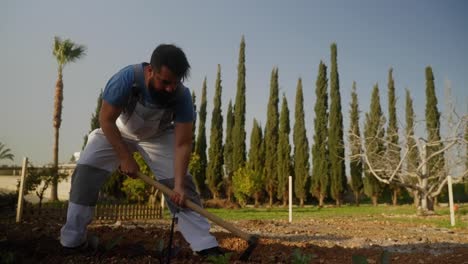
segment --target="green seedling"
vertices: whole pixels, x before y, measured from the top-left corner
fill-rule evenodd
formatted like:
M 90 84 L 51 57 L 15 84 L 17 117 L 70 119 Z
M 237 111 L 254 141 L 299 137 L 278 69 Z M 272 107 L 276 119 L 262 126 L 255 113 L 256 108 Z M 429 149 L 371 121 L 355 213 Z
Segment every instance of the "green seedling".
M 8 252 L 0 252 L 0 263 L 11 264 L 15 263 L 15 254 L 16 253 L 7 251 Z
M 120 236 L 112 240 L 108 243 L 106 244 L 105 249 L 106 251 L 110 251 L 112 249 L 117 245 L 119 244 L 123 237 L 124 236 Z
M 310 263 L 312 258 L 316 258 L 318 256 L 314 254 L 302 254 L 300 250 L 299 249 L 295 249 L 292 255 L 292 263 L 295 264 L 305 264 Z
M 164 241 L 161 239 L 160 239 L 157 244 L 156 247 L 156 251 L 157 255 L 162 255 L 164 250 Z
M 230 258 L 232 254 L 233 253 L 225 253 L 227 254 L 216 256 L 210 256 L 206 259 L 211 263 L 216 264 L 229 264 Z
M 365 256 L 359 255 L 353 255 L 352 258 L 352 263 L 355 264 L 368 264 L 367 258 Z
M 157 258 L 158 258 L 160 263 L 164 263 L 164 240 L 162 239 L 160 239 L 157 243 L 156 245 L 155 254 Z
M 390 264 L 390 253 L 388 251 L 384 250 L 381 256 L 381 263 L 384 264 Z
M 368 264 L 368 261 L 366 257 L 361 255 L 353 255 L 352 258 L 352 263 L 355 264 Z M 382 253 L 380 260 L 380 263 L 385 264 L 390 264 L 390 254 L 388 251 L 384 250 Z

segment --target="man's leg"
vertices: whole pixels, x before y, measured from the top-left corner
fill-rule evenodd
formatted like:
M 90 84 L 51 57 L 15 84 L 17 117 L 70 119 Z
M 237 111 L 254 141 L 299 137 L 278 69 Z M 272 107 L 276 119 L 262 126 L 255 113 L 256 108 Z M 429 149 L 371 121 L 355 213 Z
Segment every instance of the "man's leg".
M 101 130 L 99 129 L 90 133 L 86 147 L 82 152 L 72 176 L 71 189 L 66 222 L 61 231 L 60 241 L 63 246 L 72 248 L 79 246 L 86 241 L 87 226 L 92 220 L 94 213 L 94 209 L 98 198 L 99 190 L 109 175 L 118 165 L 118 160 L 112 147 L 108 142 Z
M 160 182 L 172 189 L 174 186 L 174 134 L 172 129 L 158 138 L 140 142 L 138 145 L 140 152 L 156 177 Z M 206 218 L 195 212 L 187 208 L 181 208 L 178 214 L 178 228 L 185 239 L 190 245 L 193 251 L 199 251 L 218 246 L 218 243 L 215 237 L 209 233 L 210 225 Z M 201 206 L 201 202 L 192 179 L 191 175 L 187 173 L 185 182 L 186 198 Z M 176 206 L 170 201 L 169 197 L 165 197 L 169 208 L 173 215 L 176 211 Z

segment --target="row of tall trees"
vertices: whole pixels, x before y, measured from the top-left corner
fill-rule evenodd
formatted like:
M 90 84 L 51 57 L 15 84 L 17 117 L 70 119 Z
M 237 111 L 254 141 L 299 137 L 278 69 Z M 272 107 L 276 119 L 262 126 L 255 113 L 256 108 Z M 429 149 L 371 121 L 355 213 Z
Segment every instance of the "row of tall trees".
M 209 151 L 208 167 L 219 172 L 224 177 L 213 177 L 213 174 L 206 173 L 205 185 L 202 180 L 198 180 L 200 190 L 205 186 L 210 186 L 210 191 L 205 198 L 226 196 L 231 201 L 234 197 L 251 198 L 257 206 L 262 201 L 271 206 L 276 201 L 287 203 L 287 177 L 291 174 L 294 178 L 294 194 L 300 205 L 304 205 L 308 195 L 314 196 L 322 207 L 326 198 L 333 199 L 339 207 L 343 202 L 343 196 L 348 189 L 353 192 L 357 205 L 363 193 L 376 204 L 384 191 L 391 193 L 393 203 L 396 204 L 399 196 L 405 188 L 414 198 L 416 206 L 421 202 L 426 209 L 432 210 L 433 201 L 445 183 L 445 175 L 440 173 L 444 165 L 443 152 L 448 146 L 442 142 L 440 135 L 440 114 L 437 108 L 437 99 L 435 95 L 434 80 L 431 67 L 426 67 L 426 117 L 427 143 L 421 146 L 419 138 L 415 138 L 415 116 L 410 92 L 406 89 L 406 126 L 403 133 L 399 131 L 396 106 L 395 84 L 392 67 L 388 73 L 388 121 L 381 106 L 380 91 L 378 84 L 373 87 L 369 111 L 364 116 L 364 128 L 361 133 L 359 104 L 357 94 L 357 83 L 353 82 L 349 109 L 350 125 L 348 132 L 350 175 L 346 176 L 344 132 L 336 44 L 331 44 L 331 57 L 330 80 L 327 76 L 327 66 L 322 60 L 319 65 L 315 90 L 316 94 L 313 141 L 311 147 L 312 164 L 309 164 L 309 144 L 305 127 L 303 90 L 301 78 L 297 83 L 292 146 L 289 141 L 291 131 L 287 98 L 283 94 L 280 106 L 279 93 L 279 69 L 275 66 L 271 72 L 270 87 L 265 128 L 254 118 L 250 139 L 250 147 L 247 160 L 245 142 L 245 41 L 242 37 L 239 55 L 237 90 L 235 105 L 229 102 L 226 118 L 226 133 L 224 146 L 221 140 L 223 129 L 222 125 L 220 82 L 221 77 L 219 68 L 216 82 L 210 144 L 215 144 Z M 202 108 L 199 112 L 200 127 L 204 127 L 206 116 Z M 204 82 L 202 92 L 202 106 L 206 95 L 206 82 Z M 462 119 L 459 127 L 465 129 L 467 119 Z M 427 153 L 421 157 L 420 151 L 427 148 Z M 427 167 L 427 172 L 418 174 L 423 167 Z M 457 139 L 459 144 L 465 144 L 466 140 Z M 466 170 L 461 176 L 466 176 Z M 401 140 L 400 134 L 405 135 Z

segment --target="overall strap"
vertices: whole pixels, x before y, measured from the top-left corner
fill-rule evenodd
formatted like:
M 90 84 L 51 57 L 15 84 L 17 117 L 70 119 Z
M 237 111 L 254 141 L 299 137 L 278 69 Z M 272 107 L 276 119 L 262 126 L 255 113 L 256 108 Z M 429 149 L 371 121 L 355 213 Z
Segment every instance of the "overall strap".
M 124 113 L 126 113 L 127 117 L 127 122 L 128 120 L 132 114 L 140 97 L 141 93 L 141 89 L 144 89 L 144 82 L 143 84 L 144 78 L 143 68 L 144 67 L 146 63 L 144 63 L 142 68 L 142 64 L 134 64 L 133 66 L 134 80 L 132 86 L 132 90 L 127 104 L 125 108 L 124 109 Z
M 143 81 L 144 83 L 144 78 L 143 67 L 147 65 L 147 63 L 142 63 L 144 64 L 135 64 L 133 65 L 134 73 L 134 80 L 132 89 L 134 93 L 136 89 L 137 88 L 141 89 L 144 87 Z M 138 91 L 139 93 L 139 90 L 137 89 Z

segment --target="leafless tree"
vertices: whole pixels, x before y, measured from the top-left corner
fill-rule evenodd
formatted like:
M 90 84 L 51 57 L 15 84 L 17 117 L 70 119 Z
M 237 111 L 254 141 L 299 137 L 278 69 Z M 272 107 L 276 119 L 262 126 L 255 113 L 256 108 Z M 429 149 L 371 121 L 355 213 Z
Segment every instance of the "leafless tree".
M 447 183 L 447 170 L 443 167 L 438 170 L 432 175 L 429 174 L 428 163 L 441 161 L 440 156 L 452 148 L 456 148 L 462 145 L 467 145 L 468 143 L 464 136 L 464 132 L 468 124 L 468 114 L 459 119 L 451 133 L 441 140 L 436 142 L 428 142 L 424 138 L 413 135 L 412 136 L 417 144 L 411 146 L 407 145 L 402 148 L 402 154 L 401 159 L 396 159 L 387 152 L 379 152 L 367 153 L 366 144 L 362 144 L 362 150 L 360 155 L 350 157 L 361 159 L 365 165 L 365 170 L 379 181 L 386 184 L 392 184 L 403 187 L 416 195 L 420 200 L 420 205 L 419 210 L 421 214 L 432 214 L 434 211 L 434 200 L 441 192 Z M 453 170 L 458 172 L 457 175 L 452 175 L 454 184 L 468 179 L 468 169 L 463 167 L 467 157 L 460 154 L 449 163 L 463 169 Z M 406 165 L 409 154 L 413 149 L 417 147 L 419 155 L 418 167 L 412 168 Z M 387 146 L 394 144 L 384 138 L 364 138 L 368 142 L 374 140 L 378 140 Z M 441 146 L 438 150 L 427 155 L 426 148 Z M 399 145 L 404 146 L 403 141 Z M 434 166 L 438 166 L 437 162 Z M 359 137 L 359 135 L 353 135 Z

